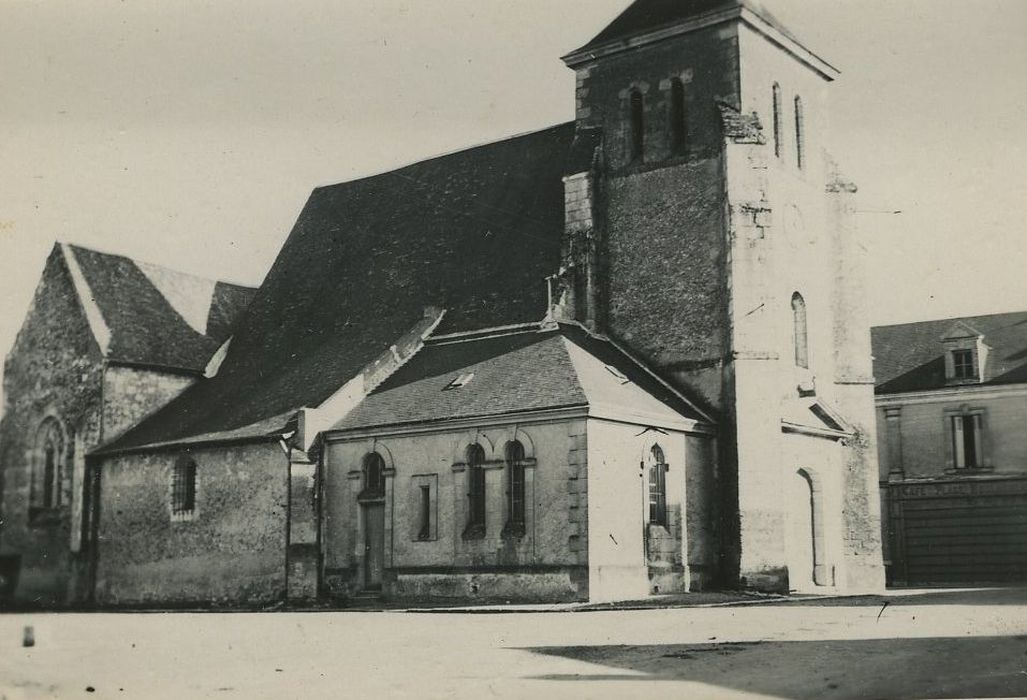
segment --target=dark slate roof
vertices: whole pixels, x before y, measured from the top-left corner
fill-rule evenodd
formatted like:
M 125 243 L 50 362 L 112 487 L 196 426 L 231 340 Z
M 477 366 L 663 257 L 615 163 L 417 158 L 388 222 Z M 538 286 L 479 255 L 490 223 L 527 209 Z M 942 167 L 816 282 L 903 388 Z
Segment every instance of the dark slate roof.
M 703 15 L 725 10 L 744 7 L 752 11 L 792 40 L 797 41 L 789 31 L 759 3 L 754 0 L 637 0 L 590 41 L 573 53 L 577 53 L 628 39 L 637 35 L 672 26 Z
M 222 282 L 214 282 L 183 273 L 140 263 L 125 257 L 71 245 L 71 249 L 92 295 L 111 334 L 107 357 L 112 360 L 164 367 L 202 371 L 210 358 L 231 332 L 231 328 L 245 309 L 255 293 L 255 289 Z M 195 288 L 212 290 L 194 301 L 198 304 L 209 305 L 208 319 L 204 333 L 190 326 L 165 295 L 143 271 L 144 266 L 151 270 L 158 270 L 162 278 L 172 284 L 179 283 L 185 295 Z
M 990 347 L 984 384 L 993 385 L 1027 382 L 1027 312 L 1015 312 L 876 327 L 872 329 L 874 368 L 878 395 L 942 388 L 946 386 L 943 337 L 958 321 L 981 332 L 985 345 Z
M 379 175 L 314 190 L 238 330 L 217 375 L 194 386 L 108 448 L 116 450 L 238 429 L 306 406 L 317 406 L 422 319 L 425 305 L 448 309 L 439 334 L 541 320 L 547 309 L 546 277 L 559 269 L 564 217 L 563 177 L 574 136 L 574 123 L 570 123 L 429 160 Z
M 341 431 L 371 427 L 429 423 L 462 418 L 485 418 L 553 408 L 580 407 L 599 404 L 641 414 L 666 413 L 702 421 L 702 415 L 609 343 L 573 325 L 563 325 L 559 330 L 531 331 L 444 344 L 428 343 L 418 354 L 378 388 L 332 429 Z M 461 388 L 446 389 L 456 378 L 473 373 L 473 378 Z M 622 374 L 623 380 L 605 368 L 614 367 Z

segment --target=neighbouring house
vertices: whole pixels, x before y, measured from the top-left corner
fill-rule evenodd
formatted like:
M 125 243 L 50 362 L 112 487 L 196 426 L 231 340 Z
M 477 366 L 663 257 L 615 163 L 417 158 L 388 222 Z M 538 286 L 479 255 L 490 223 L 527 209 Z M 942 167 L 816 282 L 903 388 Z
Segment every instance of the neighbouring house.
M 1027 581 L 1027 435 L 1022 428 L 1027 414 L 1027 311 L 884 326 L 872 329 L 878 422 L 882 517 L 885 527 L 885 554 L 890 582 L 900 585 L 965 584 Z
M 8 563 L 7 577 L 17 576 L 17 591 L 21 599 L 46 606 L 88 597 L 91 586 L 89 557 L 83 554 L 82 543 L 89 486 L 86 480 L 85 455 L 99 444 L 114 439 L 197 381 L 253 295 L 254 289 L 201 278 L 118 256 L 63 243 L 55 245 L 47 260 L 29 311 L 4 366 L 4 410 L 0 428 L 0 554 Z
M 84 498 L 83 549 L 94 573 L 87 599 L 100 605 L 249 604 L 374 596 L 474 600 L 611 600 L 726 585 L 778 591 L 875 591 L 883 587 L 870 338 L 862 285 L 862 250 L 852 224 L 853 187 L 824 153 L 830 85 L 839 73 L 751 0 L 637 0 L 594 39 L 562 59 L 577 74 L 575 121 L 313 191 L 266 279 L 203 377 L 144 420 L 91 452 L 82 482 L 73 482 L 70 498 Z

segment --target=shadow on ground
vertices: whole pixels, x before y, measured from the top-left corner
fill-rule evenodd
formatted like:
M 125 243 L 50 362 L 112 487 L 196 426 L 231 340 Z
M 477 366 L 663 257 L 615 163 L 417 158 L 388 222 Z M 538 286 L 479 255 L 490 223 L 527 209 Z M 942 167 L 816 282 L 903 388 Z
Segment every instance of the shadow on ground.
M 1004 588 L 946 589 L 931 591 L 922 589 L 905 593 L 900 589 L 892 589 L 887 596 L 874 595 L 847 597 L 825 598 L 795 596 L 790 598 L 782 598 L 770 604 L 780 604 L 794 606 L 823 607 L 881 607 L 886 601 L 889 606 L 918 605 L 971 605 L 976 606 L 999 605 L 1012 605 L 1027 606 L 1027 588 L 1019 587 L 1002 587 Z
M 1027 636 L 991 637 L 800 641 L 788 642 L 710 643 L 681 645 L 627 646 L 623 645 L 546 647 L 529 648 L 532 653 L 586 662 L 596 666 L 593 672 L 536 676 L 538 680 L 559 681 L 581 685 L 580 693 L 588 694 L 591 680 L 608 684 L 620 681 L 691 681 L 719 691 L 729 690 L 802 700 L 807 698 L 901 700 L 908 698 L 989 698 L 1027 696 Z

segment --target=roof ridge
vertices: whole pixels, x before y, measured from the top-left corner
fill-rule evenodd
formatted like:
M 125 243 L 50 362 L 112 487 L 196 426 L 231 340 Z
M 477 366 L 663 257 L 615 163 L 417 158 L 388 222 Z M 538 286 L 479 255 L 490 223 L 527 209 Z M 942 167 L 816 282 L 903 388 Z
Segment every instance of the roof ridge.
M 1017 311 L 1012 311 L 978 314 L 939 318 L 888 324 L 876 325 L 872 326 L 872 330 L 915 326 L 919 326 L 936 323 L 951 323 L 962 322 L 966 323 L 970 319 L 990 319 L 1004 316 L 1027 315 L 1027 309 Z
M 570 120 L 544 128 L 521 132 L 503 137 L 498 139 L 461 147 L 402 164 L 398 166 L 376 171 L 350 179 L 315 186 L 314 191 L 359 183 L 402 171 L 406 169 L 456 156 L 491 146 L 494 146 L 576 125 L 576 120 Z
M 229 286 L 241 289 L 256 291 L 260 285 L 249 285 L 185 271 L 133 257 L 124 254 L 107 251 L 67 241 L 57 240 L 57 245 L 66 246 L 75 250 L 81 250 L 108 258 L 119 258 L 137 265 L 142 264 L 163 270 L 181 276 Z

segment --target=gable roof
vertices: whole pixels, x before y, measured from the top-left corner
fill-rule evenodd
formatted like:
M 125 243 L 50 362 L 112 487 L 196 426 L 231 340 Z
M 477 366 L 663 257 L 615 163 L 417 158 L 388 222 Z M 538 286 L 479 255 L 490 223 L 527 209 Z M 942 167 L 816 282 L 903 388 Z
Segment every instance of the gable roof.
M 571 324 L 551 330 L 534 330 L 456 342 L 429 342 L 416 356 L 333 427 L 332 431 L 431 423 L 466 418 L 493 418 L 546 409 L 586 407 L 608 414 L 666 424 L 689 420 L 702 421 L 703 417 L 687 402 L 653 378 L 611 344 Z M 451 387 L 457 379 L 468 380 L 458 388 Z
M 211 356 L 230 334 L 232 327 L 255 294 L 256 289 L 207 279 L 130 259 L 124 256 L 101 252 L 75 245 L 62 245 L 77 291 L 86 310 L 105 356 L 113 361 L 201 372 Z
M 261 434 L 269 420 L 306 407 L 318 406 L 422 319 L 427 304 L 447 309 L 439 334 L 541 320 L 547 311 L 546 277 L 559 269 L 564 220 L 563 176 L 575 133 L 574 122 L 420 162 L 391 172 L 314 190 L 234 337 L 217 375 L 200 382 L 106 448 L 106 452 L 217 434 Z
M 636 0 L 590 41 L 573 53 L 575 54 L 622 41 L 644 33 L 668 27 L 707 15 L 734 9 L 748 9 L 793 41 L 800 43 L 781 23 L 755 0 Z
M 946 384 L 943 337 L 959 324 L 980 333 L 989 349 L 984 385 L 996 385 L 1027 382 L 1027 311 L 874 327 L 872 333 L 876 394 L 887 394 L 944 388 Z

